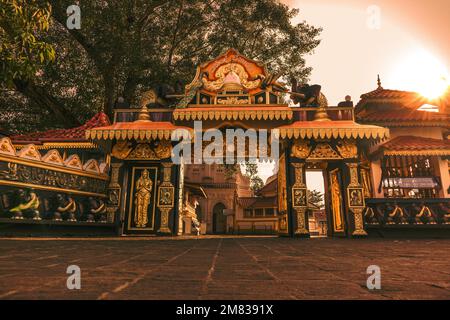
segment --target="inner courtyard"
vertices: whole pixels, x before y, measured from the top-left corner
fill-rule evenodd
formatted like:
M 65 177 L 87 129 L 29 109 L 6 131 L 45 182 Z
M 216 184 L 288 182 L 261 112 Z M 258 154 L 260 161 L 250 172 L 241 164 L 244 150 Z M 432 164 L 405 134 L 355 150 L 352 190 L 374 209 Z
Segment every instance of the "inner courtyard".
M 26 238 L 21 240 L 1 239 L 0 274 L 0 299 L 175 299 L 179 300 L 262 299 L 450 299 L 450 240 L 416 239 L 365 239 L 361 240 L 326 238 L 299 239 L 264 236 L 214 236 L 188 237 L 182 236 L 172 238 L 150 237 L 143 239 L 130 238 L 88 239 L 48 239 Z M 369 276 L 366 271 L 370 265 L 379 265 L 381 273 L 381 290 L 367 290 L 366 282 Z M 68 290 L 66 286 L 68 275 L 66 271 L 70 264 L 80 267 L 81 290 Z

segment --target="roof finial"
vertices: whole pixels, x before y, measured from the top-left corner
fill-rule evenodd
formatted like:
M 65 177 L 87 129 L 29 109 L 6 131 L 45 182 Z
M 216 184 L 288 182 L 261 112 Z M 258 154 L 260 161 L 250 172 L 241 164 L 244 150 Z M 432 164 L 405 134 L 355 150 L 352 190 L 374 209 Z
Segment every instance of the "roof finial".
M 378 73 L 377 78 L 377 84 L 379 89 L 382 89 L 380 76 Z

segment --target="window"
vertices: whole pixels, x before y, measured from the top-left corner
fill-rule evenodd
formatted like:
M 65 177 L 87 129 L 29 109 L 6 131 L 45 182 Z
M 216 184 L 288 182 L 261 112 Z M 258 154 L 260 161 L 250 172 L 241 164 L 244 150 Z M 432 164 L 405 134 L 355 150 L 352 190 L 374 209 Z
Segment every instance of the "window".
M 275 215 L 275 211 L 274 208 L 266 208 L 265 211 L 265 215 L 268 216 L 273 216 Z
M 423 156 L 387 156 L 383 158 L 382 167 L 382 184 L 384 192 L 384 196 L 390 198 L 434 198 L 438 196 L 438 177 L 435 176 L 432 158 Z
M 244 212 L 244 217 L 248 218 L 253 216 L 253 210 L 249 209 L 245 209 Z
M 260 208 L 259 209 L 255 209 L 255 216 L 261 217 L 259 216 L 264 216 L 264 209 Z

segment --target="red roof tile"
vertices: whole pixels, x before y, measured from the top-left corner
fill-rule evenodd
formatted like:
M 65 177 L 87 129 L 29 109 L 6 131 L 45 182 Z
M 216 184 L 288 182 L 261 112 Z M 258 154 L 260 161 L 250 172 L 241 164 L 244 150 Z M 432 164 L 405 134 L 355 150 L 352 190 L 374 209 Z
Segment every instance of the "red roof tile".
M 110 124 L 108 117 L 104 112 L 98 113 L 92 118 L 83 125 L 75 128 L 67 129 L 56 129 L 43 132 L 39 132 L 21 135 L 16 135 L 10 137 L 13 143 L 18 144 L 27 144 L 31 143 L 36 144 L 41 144 L 45 142 L 78 142 L 87 141 L 85 137 L 85 131 L 93 128 L 107 126 Z
M 276 192 L 277 188 L 277 183 L 278 181 L 277 176 L 272 176 L 268 178 L 265 185 L 257 192 L 262 195 L 262 194 Z
M 390 151 L 400 151 L 423 150 L 450 150 L 450 141 L 430 138 L 426 138 L 415 136 L 398 136 L 381 145 L 380 148 Z
M 276 207 L 277 205 L 277 197 L 238 197 L 237 200 L 238 204 L 242 207 L 246 209 L 259 208 L 267 208 Z
M 414 92 L 405 91 L 397 90 L 385 89 L 381 87 L 379 87 L 375 90 L 361 95 L 361 99 L 369 99 L 367 98 L 374 99 L 411 99 L 412 101 L 417 100 L 426 100 L 426 98 L 425 98 L 418 93 Z
M 170 122 L 166 122 L 160 121 L 162 122 L 152 121 L 138 120 L 133 122 L 117 122 L 111 125 L 102 126 L 98 126 L 94 129 L 103 130 L 149 130 L 153 129 L 168 130 L 173 130 L 181 128 L 184 129 L 188 129 L 187 127 L 177 126 Z
M 425 111 L 415 110 L 404 108 L 398 108 L 396 109 L 387 109 L 367 110 L 360 112 L 357 116 L 357 121 L 368 122 L 388 122 L 411 121 L 415 121 L 419 123 L 425 121 L 429 122 L 429 121 L 446 122 L 450 125 L 450 115 L 442 113 Z

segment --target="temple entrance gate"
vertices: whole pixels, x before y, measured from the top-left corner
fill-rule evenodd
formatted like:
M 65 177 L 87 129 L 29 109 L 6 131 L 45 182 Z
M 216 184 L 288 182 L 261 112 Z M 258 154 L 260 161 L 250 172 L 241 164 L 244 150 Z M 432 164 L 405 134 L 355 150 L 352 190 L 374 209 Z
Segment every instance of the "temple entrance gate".
M 179 234 L 181 217 L 196 221 L 196 213 L 183 193 L 184 185 L 183 163 L 173 163 L 174 150 L 178 144 L 179 130 L 190 133 L 190 138 L 183 140 L 187 145 L 200 145 L 200 153 L 211 147 L 213 139 L 201 140 L 210 129 L 238 128 L 269 133 L 254 146 L 245 146 L 246 157 L 256 149 L 259 156 L 263 150 L 272 153 L 273 140 L 279 151 L 277 186 L 278 198 L 278 234 L 284 236 L 309 237 L 307 209 L 308 205 L 305 177 L 306 169 L 311 166 L 321 166 L 325 173 L 326 206 L 329 235 L 356 237 L 365 236 L 362 215 L 364 204 L 364 195 L 358 167 L 358 162 L 371 140 L 381 140 L 388 136 L 388 130 L 377 126 L 356 124 L 354 120 L 353 107 L 329 107 L 326 98 L 320 91 L 320 86 L 294 86 L 290 91 L 275 75 L 269 73 L 263 64 L 241 55 L 232 48 L 222 55 L 199 66 L 192 82 L 186 86 L 183 95 L 161 96 L 159 91 L 151 90 L 143 94 L 139 108 L 120 111 L 133 114 L 126 117 L 114 117 L 123 121 L 86 131 L 87 137 L 111 150 L 111 180 L 107 191 L 117 194 L 120 201 L 113 209 L 120 213 L 123 234 Z M 218 152 L 224 156 L 231 149 L 231 155 L 237 153 L 234 140 L 220 146 L 214 153 Z M 214 214 L 214 232 L 222 232 L 220 215 Z M 293 107 L 285 102 L 286 94 L 290 95 L 301 107 Z M 171 106 L 161 103 L 171 97 L 177 101 Z M 183 161 L 189 162 L 193 158 L 191 153 Z

